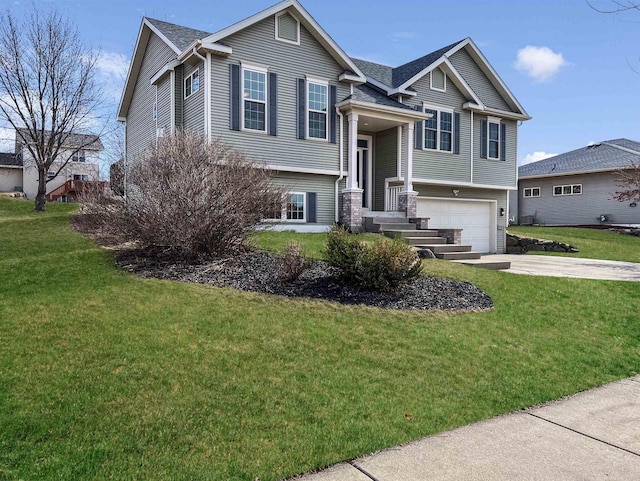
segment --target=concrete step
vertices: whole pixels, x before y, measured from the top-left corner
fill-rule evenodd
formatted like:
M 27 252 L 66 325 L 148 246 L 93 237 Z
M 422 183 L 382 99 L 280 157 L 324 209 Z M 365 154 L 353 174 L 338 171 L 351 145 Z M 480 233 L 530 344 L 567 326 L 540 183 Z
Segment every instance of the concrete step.
M 400 216 L 396 217 L 388 216 L 390 217 L 383 216 L 367 217 L 363 219 L 370 219 L 372 223 L 379 224 L 403 223 L 407 223 L 407 219 L 405 215 Z
M 446 244 L 446 239 L 441 237 L 423 237 L 405 236 L 401 238 L 406 240 L 410 246 L 441 244 Z
M 393 237 L 391 238 L 400 237 L 423 237 L 427 238 L 438 237 L 438 231 L 432 230 L 426 230 L 404 229 L 387 229 L 383 230 L 384 234 L 388 237 Z
M 438 253 L 434 252 L 437 258 L 445 260 L 458 260 L 481 259 L 481 253 L 477 252 L 469 251 L 467 252 L 442 252 Z
M 441 244 L 425 245 L 421 244 L 414 247 L 428 249 L 434 253 L 455 252 L 470 252 L 473 247 L 469 245 L 447 244 Z
M 395 223 L 387 223 L 377 224 L 380 230 L 384 232 L 390 230 L 396 231 L 398 230 L 415 232 L 416 228 L 416 224 L 410 223 L 401 223 L 397 222 Z
M 454 260 L 454 262 L 475 267 L 483 268 L 493 270 L 508 270 L 511 266 L 511 262 L 507 261 L 492 261 L 489 259 L 484 259 L 480 259 L 462 260 Z

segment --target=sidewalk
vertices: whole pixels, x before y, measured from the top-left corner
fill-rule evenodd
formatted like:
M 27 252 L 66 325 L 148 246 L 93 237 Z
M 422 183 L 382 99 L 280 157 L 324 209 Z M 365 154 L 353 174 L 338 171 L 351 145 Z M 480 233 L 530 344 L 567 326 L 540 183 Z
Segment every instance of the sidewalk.
M 305 481 L 363 481 L 476 480 L 488 481 L 497 480 L 640 480 L 640 375 L 631 378 L 587 391 L 540 406 L 486 420 L 331 467 L 324 471 L 298 478 Z

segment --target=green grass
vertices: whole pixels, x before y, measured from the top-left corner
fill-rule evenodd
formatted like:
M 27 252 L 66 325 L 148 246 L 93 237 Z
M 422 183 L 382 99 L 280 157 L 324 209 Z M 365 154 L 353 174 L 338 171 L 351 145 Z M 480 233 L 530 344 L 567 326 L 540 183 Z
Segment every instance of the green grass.
M 635 374 L 640 370 L 640 325 L 636 316 L 640 302 L 640 283 L 515 276 L 438 261 L 425 262 L 429 273 L 473 282 L 491 295 L 496 305 L 494 311 L 454 315 L 440 312 L 398 312 L 279 297 L 165 281 L 140 279 L 115 269 L 110 255 L 67 227 L 73 206 L 51 203 L 46 214 L 32 214 L 32 203 L 0 198 L 0 479 L 61 480 L 143 479 L 148 480 L 274 480 Z M 294 236 L 319 252 L 319 237 Z M 274 233 L 261 240 L 275 247 Z
M 640 262 L 640 237 L 620 234 L 603 230 L 581 228 L 559 227 L 515 226 L 510 226 L 509 232 L 518 235 L 558 241 L 567 243 L 579 249 L 580 253 L 565 253 L 531 252 L 531 254 L 556 255 L 633 262 Z

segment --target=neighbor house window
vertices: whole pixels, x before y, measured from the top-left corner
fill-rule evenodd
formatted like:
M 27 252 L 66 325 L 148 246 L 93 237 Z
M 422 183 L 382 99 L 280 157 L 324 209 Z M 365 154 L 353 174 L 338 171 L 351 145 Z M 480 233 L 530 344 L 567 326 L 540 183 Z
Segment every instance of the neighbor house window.
M 328 117 L 327 113 L 328 109 L 328 85 L 310 82 L 311 81 L 307 83 L 308 99 L 308 112 L 307 116 L 308 122 L 308 137 L 311 138 L 326 140 L 328 128 L 327 127 Z
M 500 123 L 489 120 L 488 123 L 488 150 L 487 155 L 489 159 L 494 159 L 498 160 L 500 156 Z
M 430 81 L 430 88 L 433 90 L 445 92 L 446 90 L 446 75 L 440 68 L 436 68 L 431 72 Z
M 244 103 L 243 101 L 244 117 L 244 129 L 259 131 L 266 131 L 266 112 L 267 108 L 266 97 L 266 71 L 260 71 L 245 69 L 243 71 L 243 82 L 244 88 L 243 93 Z
M 439 110 L 425 107 L 424 112 L 433 115 L 430 119 L 425 120 L 424 125 L 424 134 L 425 138 L 424 147 L 425 149 L 442 151 L 447 152 L 452 152 L 453 140 L 453 111 Z
M 523 193 L 523 197 L 527 198 L 530 197 L 540 197 L 541 188 L 537 187 L 533 187 L 531 188 L 524 188 Z
M 559 185 L 553 187 L 553 196 L 574 195 L 578 195 L 582 194 L 582 184 L 571 184 L 569 185 Z
M 276 15 L 275 29 L 276 27 L 275 36 L 276 40 L 277 40 L 298 45 L 300 44 L 300 22 L 288 12 L 284 12 Z
M 192 73 L 187 77 L 186 77 L 184 82 L 185 98 L 187 98 L 199 90 L 199 68 Z
M 47 178 L 50 180 L 54 178 L 55 176 L 55 172 L 51 171 L 48 171 L 47 174 Z
M 86 162 L 85 152 L 83 150 L 79 150 L 79 151 L 73 153 L 72 158 L 72 162 L 79 162 L 83 163 Z
M 80 174 L 74 174 L 73 176 L 73 180 L 75 180 L 88 181 L 89 179 L 88 175 Z
M 294 192 L 290 194 L 287 204 L 286 209 L 286 220 L 297 221 L 305 221 L 305 193 Z

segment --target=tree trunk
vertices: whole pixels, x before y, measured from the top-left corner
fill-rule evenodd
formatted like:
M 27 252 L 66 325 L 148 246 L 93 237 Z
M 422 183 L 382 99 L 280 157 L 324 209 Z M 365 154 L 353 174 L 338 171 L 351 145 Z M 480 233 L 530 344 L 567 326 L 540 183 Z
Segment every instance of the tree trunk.
M 39 167 L 38 169 L 38 189 L 37 194 L 35 199 L 35 203 L 34 212 L 44 212 L 46 209 L 46 178 L 47 172 Z

